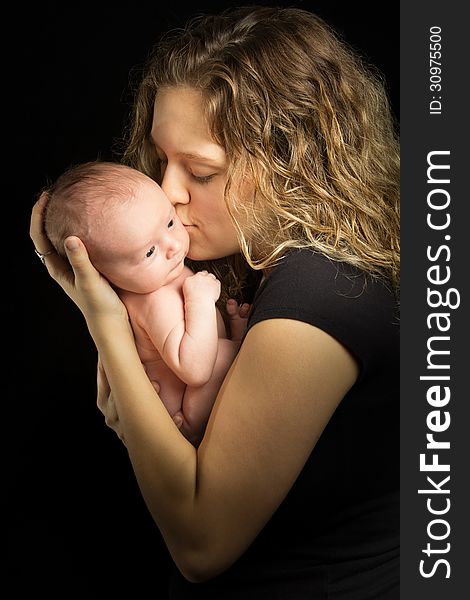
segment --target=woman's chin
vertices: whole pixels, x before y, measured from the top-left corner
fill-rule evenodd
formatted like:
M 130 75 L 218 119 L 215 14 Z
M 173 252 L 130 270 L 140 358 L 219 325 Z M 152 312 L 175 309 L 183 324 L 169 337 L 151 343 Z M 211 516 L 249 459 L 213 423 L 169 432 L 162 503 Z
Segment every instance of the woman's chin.
M 222 254 L 220 253 L 206 252 L 199 250 L 195 250 L 193 251 L 189 250 L 186 256 L 189 260 L 197 262 L 204 261 L 214 261 L 220 259 L 225 258 L 229 255 Z
M 197 251 L 193 251 L 189 250 L 188 251 L 186 255 L 186 258 L 193 261 L 198 261 L 207 260 L 209 259 L 204 258 L 203 259 Z

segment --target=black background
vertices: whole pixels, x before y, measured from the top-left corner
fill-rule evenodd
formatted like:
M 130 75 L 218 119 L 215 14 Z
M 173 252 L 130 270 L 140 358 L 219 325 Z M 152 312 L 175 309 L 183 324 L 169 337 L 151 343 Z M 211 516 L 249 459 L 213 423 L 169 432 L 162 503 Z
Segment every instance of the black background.
M 14 164 L 4 178 L 14 182 L 7 199 L 9 246 L 14 248 L 13 272 L 6 280 L 4 319 L 11 337 L 6 365 L 4 405 L 9 411 L 3 422 L 7 433 L 8 509 L 10 574 L 14 591 L 12 598 L 44 595 L 49 598 L 165 598 L 170 561 L 158 530 L 149 515 L 138 490 L 124 447 L 106 426 L 95 405 L 95 376 L 96 354 L 81 314 L 51 279 L 33 253 L 28 233 L 30 210 L 41 188 L 74 162 L 115 157 L 132 102 L 131 82 L 160 32 L 182 25 L 186 18 L 200 12 L 216 12 L 232 3 L 222 2 L 188 4 L 173 0 L 168 6 L 138 2 L 115 4 L 37 3 L 30 8 L 16 7 L 4 24 L 13 40 L 6 56 L 7 90 L 4 100 L 4 126 L 12 130 L 13 147 L 4 147 Z M 399 3 L 326 1 L 322 2 L 247 2 L 243 3 L 298 6 L 316 12 L 339 30 L 347 40 L 386 75 L 394 113 L 399 114 Z

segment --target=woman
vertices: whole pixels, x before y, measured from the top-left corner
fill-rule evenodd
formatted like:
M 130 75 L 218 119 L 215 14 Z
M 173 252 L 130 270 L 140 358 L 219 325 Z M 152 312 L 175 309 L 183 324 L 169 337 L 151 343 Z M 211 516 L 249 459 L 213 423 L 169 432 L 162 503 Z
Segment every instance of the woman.
M 42 214 L 48 197 L 44 194 L 32 210 L 31 237 L 49 272 L 83 312 L 103 364 L 97 402 L 108 423 L 125 443 L 146 505 L 161 531 L 176 566 L 170 598 L 307 598 L 398 599 L 398 464 L 399 460 L 398 385 L 399 166 L 398 144 L 388 103 L 381 83 L 320 19 L 306 11 L 263 7 L 232 10 L 219 16 L 198 19 L 160 41 L 150 59 L 139 91 L 124 161 L 158 180 L 190 235 L 189 259 L 199 268 L 210 268 L 223 280 L 226 296 L 244 292 L 249 273 L 263 276 L 253 300 L 247 333 L 216 400 L 203 440 L 197 450 L 181 435 L 146 376 L 139 359 L 124 307 L 112 289 L 90 264 L 83 243 L 76 237 L 67 238 L 66 249 L 73 271 L 53 251 L 42 231 Z

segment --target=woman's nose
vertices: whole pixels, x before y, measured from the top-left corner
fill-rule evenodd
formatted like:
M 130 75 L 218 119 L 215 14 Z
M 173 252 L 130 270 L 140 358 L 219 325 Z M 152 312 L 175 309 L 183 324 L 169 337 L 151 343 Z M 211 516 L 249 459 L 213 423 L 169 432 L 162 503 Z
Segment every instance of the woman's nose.
M 185 185 L 182 176 L 178 172 L 175 166 L 167 165 L 161 184 L 161 187 L 169 199 L 173 206 L 180 204 L 186 204 L 189 202 L 190 198 L 189 192 Z

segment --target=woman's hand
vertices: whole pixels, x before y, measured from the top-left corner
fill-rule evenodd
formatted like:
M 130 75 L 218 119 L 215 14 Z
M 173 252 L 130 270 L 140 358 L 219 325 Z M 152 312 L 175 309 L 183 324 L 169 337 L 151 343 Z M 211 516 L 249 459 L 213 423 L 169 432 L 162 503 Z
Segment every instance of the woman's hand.
M 97 404 L 98 408 L 104 416 L 106 425 L 111 428 L 125 445 L 125 441 L 112 393 L 100 358 L 98 358 L 97 373 Z
M 62 288 L 82 312 L 89 325 L 101 316 L 116 317 L 128 320 L 127 312 L 123 304 L 106 279 L 94 268 L 89 259 L 85 246 L 78 237 L 72 236 L 68 237 L 65 242 L 65 249 L 69 263 L 56 253 L 44 231 L 44 212 L 48 197 L 47 193 L 43 193 L 32 209 L 30 228 L 30 236 L 37 251 L 45 255 L 43 261 L 50 275 Z

